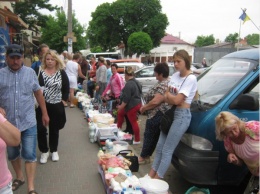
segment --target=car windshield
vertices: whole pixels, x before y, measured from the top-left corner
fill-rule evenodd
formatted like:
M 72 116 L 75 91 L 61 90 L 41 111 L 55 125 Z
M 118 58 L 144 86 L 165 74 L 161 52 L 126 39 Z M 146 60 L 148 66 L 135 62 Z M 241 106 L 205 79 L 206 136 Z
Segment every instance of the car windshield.
M 241 59 L 221 59 L 218 61 L 201 76 L 199 77 L 198 84 L 198 100 L 201 106 L 205 108 L 209 108 L 213 106 L 227 94 L 255 65 L 249 61 Z

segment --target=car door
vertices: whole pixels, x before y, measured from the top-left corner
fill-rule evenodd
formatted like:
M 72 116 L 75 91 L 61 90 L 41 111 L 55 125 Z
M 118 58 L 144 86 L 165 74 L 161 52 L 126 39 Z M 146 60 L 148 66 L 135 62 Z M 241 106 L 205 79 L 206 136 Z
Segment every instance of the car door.
M 156 82 L 157 84 L 156 76 L 155 78 L 154 71 L 154 67 L 150 66 L 152 67 L 146 67 L 141 69 L 137 71 L 136 70 L 135 77 L 141 84 L 142 86 L 142 92 L 144 93 L 148 92 L 148 91 L 152 85 L 153 86 Z

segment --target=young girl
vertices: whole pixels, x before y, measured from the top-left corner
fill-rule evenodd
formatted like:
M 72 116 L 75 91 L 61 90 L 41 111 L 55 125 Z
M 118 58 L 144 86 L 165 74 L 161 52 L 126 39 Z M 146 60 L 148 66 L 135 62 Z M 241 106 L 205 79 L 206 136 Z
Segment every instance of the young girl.
M 177 72 L 172 75 L 169 84 L 169 88 L 164 95 L 165 102 L 171 105 L 177 105 L 174 114 L 174 119 L 172 124 L 167 135 L 160 131 L 160 136 L 156 148 L 156 153 L 152 167 L 149 173 L 149 177 L 159 179 L 163 178 L 167 170 L 171 163 L 172 155 L 179 142 L 184 134 L 188 128 L 191 120 L 190 105 L 195 95 L 197 88 L 197 80 L 190 69 L 191 65 L 190 61 L 190 57 L 187 51 L 183 50 L 178 50 L 173 56 L 174 65 L 177 71 Z

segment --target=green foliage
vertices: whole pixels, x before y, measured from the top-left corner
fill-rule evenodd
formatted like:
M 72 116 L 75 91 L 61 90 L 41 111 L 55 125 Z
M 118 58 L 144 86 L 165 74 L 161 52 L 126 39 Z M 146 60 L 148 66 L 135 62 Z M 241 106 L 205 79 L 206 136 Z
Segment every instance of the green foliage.
M 67 50 L 68 46 L 66 41 L 65 43 L 63 40 L 64 36 L 67 36 L 68 22 L 65 12 L 63 11 L 58 10 L 56 13 L 56 17 L 50 16 L 47 17 L 46 23 L 46 27 L 41 29 L 42 35 L 40 41 L 42 43 L 48 44 L 50 48 L 55 50 L 60 53 L 64 50 Z M 73 43 L 72 48 L 73 46 L 73 52 L 85 49 L 86 45 L 86 38 L 84 34 L 86 33 L 84 30 L 84 26 L 81 26 L 80 24 L 75 17 L 75 15 L 73 12 L 72 17 L 72 28 L 77 41 Z
M 98 46 L 91 48 L 91 52 L 94 53 L 98 53 L 103 52 L 102 47 Z
M 195 46 L 198 47 L 208 46 L 213 44 L 215 43 L 215 39 L 212 33 L 211 35 L 207 36 L 197 36 L 197 38 L 195 42 Z
M 234 46 L 238 41 L 238 33 L 233 33 L 235 34 L 230 34 L 225 38 L 225 42 L 228 42 L 233 44 Z
M 132 33 L 142 31 L 148 33 L 152 39 L 153 47 L 159 46 L 161 38 L 165 36 L 165 30 L 169 23 L 166 15 L 161 12 L 162 8 L 159 0 L 127 0 L 118 0 L 112 3 L 104 3 L 98 6 L 95 11 L 91 13 L 92 19 L 89 23 L 87 31 L 87 35 L 91 48 L 97 46 L 101 46 L 103 51 L 109 50 L 117 45 L 122 41 L 125 43 L 126 50 L 127 52 L 128 48 L 127 42 L 129 37 Z
M 250 34 L 252 35 L 248 35 L 246 36 L 247 40 L 247 43 L 250 45 L 259 45 L 260 41 L 259 43 L 259 34 Z
M 132 53 L 137 53 L 137 57 L 138 56 L 143 53 L 149 54 L 150 51 L 153 47 L 153 43 L 148 33 L 142 32 L 134 32 L 129 36 L 127 44 Z
M 18 1 L 15 3 L 13 3 L 11 4 L 14 9 L 14 13 L 18 15 L 25 23 L 29 25 L 29 29 L 31 29 L 37 31 L 39 30 L 35 27 L 38 26 L 45 27 L 45 23 L 47 19 L 47 16 L 39 12 L 40 9 L 46 9 L 50 11 L 53 11 L 59 8 L 57 6 L 53 6 L 47 2 L 49 2 L 49 0 L 25 0 L 23 1 Z

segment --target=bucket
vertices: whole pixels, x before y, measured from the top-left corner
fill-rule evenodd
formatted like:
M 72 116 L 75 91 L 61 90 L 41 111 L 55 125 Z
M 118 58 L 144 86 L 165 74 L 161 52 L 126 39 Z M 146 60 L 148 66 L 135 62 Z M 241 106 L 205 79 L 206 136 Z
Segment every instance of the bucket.
M 167 182 L 162 180 L 156 179 L 150 179 L 144 178 L 146 179 L 139 179 L 141 183 L 142 188 L 144 188 L 145 189 L 147 194 L 168 194 L 169 186 Z
M 210 194 L 210 193 L 209 189 L 203 188 L 198 188 L 194 186 L 190 188 L 184 193 L 187 194 L 198 194 L 196 193 L 203 194 Z

